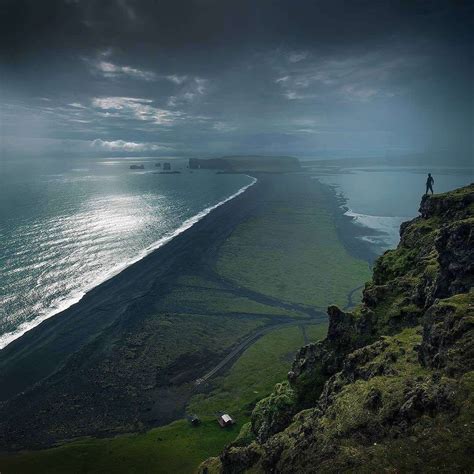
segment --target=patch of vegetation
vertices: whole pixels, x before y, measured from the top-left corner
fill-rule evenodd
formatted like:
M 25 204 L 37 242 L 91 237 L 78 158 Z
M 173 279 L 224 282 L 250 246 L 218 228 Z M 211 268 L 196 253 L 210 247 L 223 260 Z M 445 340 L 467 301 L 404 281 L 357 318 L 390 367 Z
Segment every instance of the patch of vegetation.
M 231 443 L 235 446 L 245 446 L 249 444 L 253 441 L 254 441 L 255 437 L 252 431 L 252 429 L 251 422 L 246 422 L 242 427 L 237 438 Z
M 368 431 L 383 431 L 385 422 L 393 417 L 394 411 L 400 408 L 404 401 L 407 388 L 406 380 L 425 376 L 429 373 L 419 365 L 415 348 L 421 340 L 418 327 L 405 330 L 395 337 L 386 337 L 382 339 L 386 345 L 384 350 L 364 364 L 359 361 L 357 368 L 360 379 L 345 385 L 335 398 L 332 404 L 321 421 L 324 431 L 324 436 L 331 437 L 337 437 L 352 433 L 357 430 L 361 430 L 362 435 L 369 425 Z M 377 394 L 377 400 L 372 407 L 371 400 L 372 394 Z
M 368 263 L 351 256 L 339 240 L 334 219 L 324 206 L 316 206 L 312 203 L 298 203 L 298 207 L 275 204 L 262 216 L 249 220 L 237 229 L 221 248 L 216 266 L 218 273 L 240 285 L 273 297 L 295 303 L 323 308 L 330 304 L 338 304 L 344 307 L 347 302 L 347 294 L 354 288 L 361 285 L 370 275 Z
M 296 310 L 283 308 L 277 305 L 267 305 L 238 294 L 238 290 L 229 289 L 215 281 L 196 276 L 187 276 L 179 279 L 173 290 L 162 299 L 159 304 L 160 311 L 174 311 L 178 306 L 182 312 L 191 311 L 206 314 L 239 313 L 243 315 L 288 316 L 289 317 L 305 317 L 302 313 Z
M 238 433 L 242 423 L 238 423 L 230 428 L 222 429 L 214 419 L 205 419 L 199 426 L 192 426 L 185 420 L 177 421 L 169 425 L 154 429 L 144 434 L 127 435 L 109 439 L 86 439 L 67 444 L 56 448 L 0 458 L 0 467 L 2 474 L 35 473 L 61 474 L 98 473 L 136 474 L 153 473 L 192 473 L 205 457 L 214 455 L 234 438 Z
M 284 382 L 276 384 L 271 395 L 258 402 L 252 413 L 252 430 L 259 441 L 266 440 L 270 436 L 280 431 L 290 423 L 293 416 L 298 410 L 298 402 L 297 395 L 293 389 L 289 386 L 288 382 Z
M 27 452 L 17 455 L 0 457 L 0 469 L 3 474 L 8 474 L 48 472 L 52 474 L 99 473 L 110 472 L 119 473 L 192 473 L 205 458 L 216 455 L 240 433 L 238 439 L 243 444 L 253 435 L 243 428 L 256 401 L 266 395 L 278 380 L 282 380 L 289 368 L 291 360 L 298 347 L 305 343 L 301 328 L 297 326 L 276 330 L 265 335 L 243 353 L 226 375 L 213 381 L 214 390 L 208 395 L 197 394 L 192 398 L 187 411 L 198 415 L 202 422 L 197 426 L 192 426 L 187 420 L 180 420 L 141 434 L 119 436 L 115 438 L 99 439 L 89 438 L 46 450 Z M 327 324 L 317 324 L 305 326 L 306 337 L 312 342 L 326 336 Z M 229 428 L 221 429 L 213 415 L 220 410 L 230 412 L 235 418 L 236 424 Z M 168 320 L 169 328 L 173 327 L 171 314 Z
M 256 402 L 271 392 L 275 384 L 286 376 L 297 349 L 306 342 L 301 327 L 295 326 L 272 331 L 264 336 L 246 350 L 225 376 L 217 379 L 213 382 L 214 389 L 209 393 L 196 395 L 192 398 L 188 407 L 188 412 L 206 415 L 210 415 L 220 411 L 228 411 L 238 417 L 248 417 Z M 314 342 L 325 337 L 327 329 L 327 324 L 305 325 L 305 331 L 310 342 Z
M 234 318 L 223 315 L 189 314 L 184 313 L 166 313 L 147 318 L 143 323 L 139 333 L 132 328 L 129 332 L 124 332 L 121 344 L 114 345 L 107 354 L 101 354 L 103 358 L 91 361 L 99 366 L 104 366 L 104 370 L 114 367 L 115 360 L 119 360 L 122 367 L 121 371 L 125 377 L 134 377 L 133 372 L 137 370 L 142 377 L 152 369 L 151 377 L 156 377 L 155 370 L 164 369 L 186 354 L 191 354 L 211 348 L 213 352 L 224 352 L 234 345 L 236 341 L 243 338 L 263 325 L 265 321 L 255 318 Z

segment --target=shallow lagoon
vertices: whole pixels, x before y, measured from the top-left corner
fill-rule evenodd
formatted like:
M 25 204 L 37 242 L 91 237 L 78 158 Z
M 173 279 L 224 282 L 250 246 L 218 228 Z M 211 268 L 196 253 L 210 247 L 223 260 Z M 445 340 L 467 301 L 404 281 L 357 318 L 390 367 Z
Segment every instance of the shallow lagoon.
M 367 233 L 362 238 L 372 243 L 376 251 L 380 253 L 386 249 L 395 247 L 399 240 L 399 227 L 402 222 L 416 217 L 421 198 L 425 191 L 426 173 L 431 172 L 435 180 L 434 189 L 435 193 L 446 192 L 473 182 L 474 176 L 472 168 L 419 167 L 372 166 L 370 167 L 353 167 L 328 169 L 322 174 L 315 170 L 315 178 L 324 183 L 334 186 L 338 192 L 345 198 L 347 210 L 346 214 L 353 217 L 356 223 L 367 229 Z

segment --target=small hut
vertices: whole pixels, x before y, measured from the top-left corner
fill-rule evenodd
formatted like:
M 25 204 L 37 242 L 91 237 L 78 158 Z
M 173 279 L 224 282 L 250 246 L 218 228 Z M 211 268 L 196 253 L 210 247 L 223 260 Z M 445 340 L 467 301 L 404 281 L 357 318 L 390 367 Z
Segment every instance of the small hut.
M 188 418 L 187 416 L 189 422 L 192 426 L 196 426 L 200 424 L 201 422 L 200 418 L 196 415 L 194 414 L 190 414 L 192 415 L 188 415 Z
M 226 414 L 219 415 L 218 419 L 217 419 L 220 426 L 223 428 L 230 426 L 232 426 L 235 422 L 232 417 L 228 414 L 224 413 Z

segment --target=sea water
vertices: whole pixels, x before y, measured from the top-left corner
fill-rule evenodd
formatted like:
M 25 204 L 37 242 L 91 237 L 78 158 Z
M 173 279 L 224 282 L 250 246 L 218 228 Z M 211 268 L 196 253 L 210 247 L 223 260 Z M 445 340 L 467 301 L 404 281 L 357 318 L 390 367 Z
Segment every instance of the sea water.
M 428 171 L 433 175 L 435 181 L 434 188 L 435 193 L 442 193 L 474 182 L 473 168 L 423 167 L 372 166 L 370 167 L 350 167 L 338 169 L 333 173 L 327 169 L 322 173 L 318 172 L 318 167 L 313 168 L 314 177 L 320 181 L 335 187 L 337 191 L 345 199 L 344 210 L 347 215 L 353 218 L 355 223 L 363 228 L 365 232 L 361 238 L 369 242 L 377 253 L 381 253 L 387 249 L 396 247 L 399 241 L 399 232 L 400 224 L 417 216 L 420 202 L 425 190 L 425 184 Z
M 152 158 L 143 158 L 25 159 L 18 160 L 2 158 L 0 162 L 0 349 L 45 319 L 78 301 L 87 291 L 141 258 L 193 224 L 212 209 L 253 183 L 254 179 L 245 175 L 217 174 L 211 171 L 192 171 L 186 168 L 187 160 L 167 160 Z M 167 161 L 181 174 L 156 174 L 160 169 L 155 164 Z M 145 170 L 130 170 L 131 164 L 145 164 Z

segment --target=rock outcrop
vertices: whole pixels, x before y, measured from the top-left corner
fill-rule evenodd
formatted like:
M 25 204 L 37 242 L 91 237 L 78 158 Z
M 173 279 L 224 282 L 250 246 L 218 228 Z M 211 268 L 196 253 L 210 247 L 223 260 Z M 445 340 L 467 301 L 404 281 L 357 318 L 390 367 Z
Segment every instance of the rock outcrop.
M 420 209 L 421 217 L 401 225 L 401 241 L 397 249 L 388 251 L 376 261 L 372 281 L 366 284 L 361 305 L 351 312 L 344 312 L 333 306 L 328 309 L 329 327 L 327 338 L 322 342 L 307 345 L 300 350 L 285 383 L 278 384 L 271 395 L 256 405 L 250 425 L 245 425 L 241 434 L 218 458 L 212 458 L 201 464 L 200 473 L 374 472 L 471 472 L 474 441 L 474 274 L 474 184 L 449 193 L 423 197 Z

